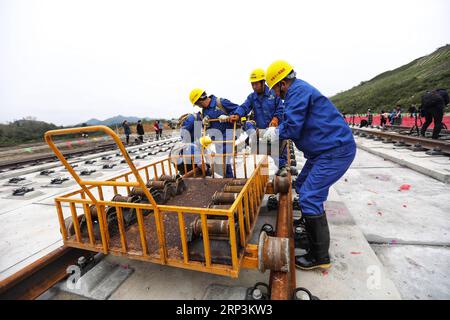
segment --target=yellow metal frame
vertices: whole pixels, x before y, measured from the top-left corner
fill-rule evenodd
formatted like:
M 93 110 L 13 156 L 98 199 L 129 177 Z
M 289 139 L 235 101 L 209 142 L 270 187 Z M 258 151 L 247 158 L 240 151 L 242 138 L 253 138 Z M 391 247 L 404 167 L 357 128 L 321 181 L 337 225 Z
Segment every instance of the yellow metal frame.
M 257 157 L 253 155 L 253 169 L 249 174 L 246 162 L 249 155 L 233 153 L 233 158 L 243 157 L 244 165 L 244 177 L 248 180 L 234 202 L 228 210 L 164 205 L 157 204 L 145 185 L 143 177 L 147 180 L 151 178 L 158 179 L 159 174 L 178 174 L 179 172 L 173 161 L 177 156 L 172 156 L 139 168 L 135 167 L 128 154 L 122 142 L 113 130 L 105 126 L 86 127 L 56 130 L 48 131 L 45 135 L 45 140 L 56 155 L 80 186 L 79 190 L 54 198 L 64 244 L 67 246 L 126 257 L 133 259 L 237 278 L 241 268 L 257 268 L 257 246 L 248 243 L 256 222 L 269 179 L 268 174 L 268 161 L 267 156 L 261 156 L 260 162 L 256 163 Z M 53 142 L 52 137 L 61 135 L 95 131 L 102 131 L 110 135 L 117 144 L 131 170 L 105 181 L 82 180 Z M 239 250 L 237 242 L 237 235 L 234 227 L 229 228 L 231 256 L 231 265 L 212 263 L 207 219 L 207 215 L 215 215 L 227 217 L 230 226 L 235 226 L 235 214 L 238 221 L 238 230 L 243 250 Z M 202 230 L 205 262 L 191 261 L 189 257 L 184 218 L 186 214 L 199 214 L 202 221 Z M 183 258 L 174 258 L 169 255 L 166 247 L 163 218 L 162 213 L 172 213 L 178 216 L 182 246 Z M 139 228 L 141 251 L 135 251 L 128 248 L 122 213 L 124 209 L 132 208 L 136 210 L 137 222 Z M 141 187 L 149 202 L 148 204 L 105 201 L 104 196 L 108 188 L 112 188 L 115 195 L 121 190 L 125 190 L 129 193 L 132 187 Z M 144 219 L 150 218 L 143 215 L 143 210 L 152 210 L 154 215 L 159 249 L 159 254 L 149 254 Z M 121 247 L 113 247 L 110 242 L 110 237 L 106 220 L 106 207 L 116 207 Z M 100 232 L 100 239 L 95 239 L 93 229 L 93 222 L 90 210 L 91 204 L 96 207 Z M 79 209 L 86 216 L 88 239 L 83 239 L 78 221 Z M 65 210 L 70 212 L 66 215 L 71 216 L 75 233 L 74 237 L 69 237 L 65 224 L 64 215 Z M 195 168 L 184 176 L 196 176 Z

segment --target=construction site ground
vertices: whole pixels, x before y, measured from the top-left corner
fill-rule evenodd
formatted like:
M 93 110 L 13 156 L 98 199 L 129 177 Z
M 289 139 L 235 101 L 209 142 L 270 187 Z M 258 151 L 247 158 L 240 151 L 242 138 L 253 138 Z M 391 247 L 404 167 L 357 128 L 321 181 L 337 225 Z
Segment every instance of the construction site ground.
M 448 156 L 426 156 L 424 152 L 413 152 L 404 148 L 395 149 L 393 145 L 372 145 L 365 139 L 355 137 L 359 146 L 356 159 L 345 175 L 331 188 L 326 207 L 331 236 L 330 250 L 332 266 L 329 270 L 296 271 L 297 287 L 305 287 L 321 299 L 351 300 L 358 299 L 450 299 L 450 281 L 447 271 L 450 266 L 450 202 L 450 186 L 436 177 L 445 172 L 450 173 L 450 160 Z M 269 282 L 269 272 L 261 273 L 256 270 L 242 270 L 238 279 L 230 278 L 111 256 L 106 256 L 103 260 L 124 270 L 132 270 L 106 299 L 244 299 L 246 290 L 257 282 Z M 0 178 L 0 195 L 3 203 L 0 213 L 0 281 L 4 278 L 61 245 L 58 221 L 53 203 L 54 196 L 76 187 L 71 185 L 31 199 L 19 201 L 7 198 L 4 183 Z M 87 299 L 81 295 L 74 294 L 63 288 L 67 285 L 64 281 L 40 296 L 40 299 Z M 263 204 L 251 243 L 257 243 L 260 225 L 270 223 L 275 226 L 276 210 L 271 211 Z M 300 171 L 306 159 L 297 150 L 297 166 Z M 421 166 L 405 166 L 405 157 L 412 162 Z M 110 175 L 114 175 L 127 169 L 119 166 Z M 156 158 L 151 157 L 135 164 L 144 164 Z M 402 185 L 410 185 L 410 190 L 400 190 Z M 271 174 L 276 169 L 271 160 Z

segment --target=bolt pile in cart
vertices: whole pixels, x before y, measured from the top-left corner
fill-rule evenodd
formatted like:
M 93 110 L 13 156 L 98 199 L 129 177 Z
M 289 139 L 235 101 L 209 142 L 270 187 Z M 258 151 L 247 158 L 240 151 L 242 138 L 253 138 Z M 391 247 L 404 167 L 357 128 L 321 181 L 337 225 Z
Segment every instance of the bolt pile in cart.
M 265 296 L 271 299 L 294 299 L 297 291 L 295 277 L 293 220 L 291 175 L 275 176 L 274 181 L 269 181 L 268 155 L 238 153 L 234 140 L 211 142 L 233 144 L 232 154 L 208 155 L 201 151 L 201 165 L 181 170 L 176 162 L 181 157 L 194 157 L 194 155 L 170 155 L 153 163 L 136 168 L 120 139 L 111 129 L 104 125 L 47 131 L 44 139 L 78 184 L 80 189 L 55 198 L 56 209 L 65 246 L 120 256 L 163 265 L 237 278 L 242 268 L 257 269 L 262 272 L 270 271 L 270 284 L 266 294 L 260 295 L 256 285 L 249 297 Z M 113 138 L 129 167 L 129 171 L 104 181 L 82 179 L 55 145 L 52 138 L 61 135 L 102 131 Z M 278 194 L 278 212 L 276 228 L 262 228 L 258 245 L 248 243 L 255 226 L 265 194 Z M 223 178 L 214 173 L 218 168 L 214 164 L 214 157 L 233 157 L 234 178 Z M 236 171 L 236 163 L 242 164 L 242 170 Z M 212 173 L 207 174 L 207 164 Z

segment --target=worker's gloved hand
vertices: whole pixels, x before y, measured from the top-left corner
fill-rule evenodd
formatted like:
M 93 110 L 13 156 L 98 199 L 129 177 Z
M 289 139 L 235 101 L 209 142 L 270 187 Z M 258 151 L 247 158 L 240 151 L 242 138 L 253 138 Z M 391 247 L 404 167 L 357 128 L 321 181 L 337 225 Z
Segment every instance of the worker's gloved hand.
M 269 127 L 266 131 L 263 136 L 263 140 L 264 140 L 268 142 L 273 142 L 278 141 L 279 138 L 278 131 L 276 128 L 277 127 Z
M 202 121 L 203 125 L 208 127 L 210 124 L 209 117 L 207 116 L 205 116 Z
M 231 122 L 235 122 L 239 120 L 239 115 L 232 115 L 229 117 L 229 121 Z
M 229 116 L 227 115 L 222 115 L 218 117 L 219 121 L 219 122 L 223 123 L 224 122 L 228 122 L 229 118 Z
M 277 127 L 279 125 L 279 121 L 277 117 L 273 117 L 269 125 L 269 127 Z
M 246 141 L 247 137 L 248 139 L 248 134 L 245 132 L 243 132 L 238 138 L 237 140 L 236 138 L 235 145 L 238 146 Z

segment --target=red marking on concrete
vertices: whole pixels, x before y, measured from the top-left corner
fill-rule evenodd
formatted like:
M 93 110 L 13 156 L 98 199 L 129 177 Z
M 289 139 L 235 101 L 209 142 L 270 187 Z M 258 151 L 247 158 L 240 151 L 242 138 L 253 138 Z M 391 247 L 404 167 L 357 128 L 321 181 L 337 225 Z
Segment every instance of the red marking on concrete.
M 351 252 L 352 255 L 357 255 L 361 254 L 361 252 Z
M 327 276 L 328 275 L 328 271 L 324 270 L 321 271 L 323 276 Z
M 402 184 L 404 185 L 400 186 L 399 191 L 406 191 L 410 190 L 411 186 L 412 185 L 406 184 Z

